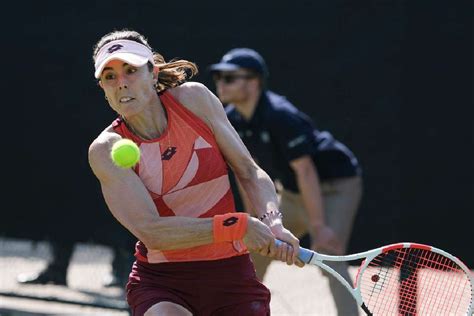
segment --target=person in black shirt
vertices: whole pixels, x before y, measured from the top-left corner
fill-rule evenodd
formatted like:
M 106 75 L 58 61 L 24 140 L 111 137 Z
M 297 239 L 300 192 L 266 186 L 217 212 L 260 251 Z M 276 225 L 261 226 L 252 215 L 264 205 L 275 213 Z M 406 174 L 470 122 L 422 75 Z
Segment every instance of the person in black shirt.
M 266 84 L 268 69 L 262 56 L 254 50 L 247 48 L 236 48 L 225 54 L 219 63 L 211 65 L 209 69 L 216 85 L 217 95 L 226 107 L 227 116 L 257 163 L 267 172 L 274 181 L 280 197 L 280 211 L 283 213 L 283 224 L 299 238 L 308 233 L 311 237 L 311 248 L 323 253 L 339 255 L 345 253 L 352 229 L 354 219 L 362 198 L 362 184 L 361 169 L 355 156 L 345 145 L 335 139 L 329 132 L 318 130 L 310 118 L 290 103 L 286 98 L 267 89 Z M 358 307 L 348 291 L 333 277 L 326 274 L 329 278 L 329 283 L 339 315 L 358 315 Z M 252 259 L 255 264 L 258 276 L 263 280 L 266 271 L 271 260 L 254 253 Z M 348 265 L 344 263 L 335 263 L 331 266 L 349 280 Z M 246 212 L 256 214 L 247 196 L 239 189 Z

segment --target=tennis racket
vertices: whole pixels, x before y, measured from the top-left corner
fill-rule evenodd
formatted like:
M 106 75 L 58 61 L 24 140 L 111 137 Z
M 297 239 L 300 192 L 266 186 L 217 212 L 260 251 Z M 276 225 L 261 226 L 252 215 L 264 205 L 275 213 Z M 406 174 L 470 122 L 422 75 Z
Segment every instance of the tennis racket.
M 474 279 L 472 272 L 456 257 L 442 250 L 431 246 L 415 243 L 404 242 L 390 245 L 359 253 L 342 256 L 334 256 L 321 254 L 304 248 L 300 248 L 298 258 L 307 264 L 315 265 L 327 271 L 344 285 L 367 315 L 473 315 Z M 343 277 L 325 263 L 333 261 L 353 261 L 363 259 L 352 287 Z M 282 243 L 278 239 L 277 244 Z

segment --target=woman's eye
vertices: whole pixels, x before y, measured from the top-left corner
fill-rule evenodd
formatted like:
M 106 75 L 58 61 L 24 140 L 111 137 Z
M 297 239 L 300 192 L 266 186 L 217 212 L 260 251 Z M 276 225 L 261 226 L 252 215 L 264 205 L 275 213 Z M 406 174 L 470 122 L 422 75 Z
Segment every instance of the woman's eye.
M 131 68 L 128 68 L 127 73 L 131 74 L 136 72 L 137 70 L 137 69 L 133 67 L 129 67 Z
M 105 74 L 104 78 L 106 79 L 104 80 L 113 80 L 115 78 L 114 74 L 110 73 L 106 74 Z

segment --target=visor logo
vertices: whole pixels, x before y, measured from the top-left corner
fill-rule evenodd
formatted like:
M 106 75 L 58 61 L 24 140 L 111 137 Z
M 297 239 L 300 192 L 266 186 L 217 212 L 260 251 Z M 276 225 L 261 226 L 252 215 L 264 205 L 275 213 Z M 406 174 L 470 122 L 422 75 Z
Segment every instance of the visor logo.
M 121 49 L 124 46 L 120 44 L 116 44 L 114 45 L 113 45 L 109 48 L 108 48 L 107 52 L 110 54 Z

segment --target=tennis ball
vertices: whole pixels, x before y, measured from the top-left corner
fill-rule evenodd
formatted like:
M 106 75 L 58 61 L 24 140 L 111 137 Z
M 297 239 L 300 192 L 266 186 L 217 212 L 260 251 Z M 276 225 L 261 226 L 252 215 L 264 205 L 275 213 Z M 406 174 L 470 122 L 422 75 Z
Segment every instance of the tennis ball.
M 140 158 L 140 150 L 136 143 L 129 139 L 124 138 L 114 143 L 112 147 L 111 154 L 111 158 L 115 165 L 119 167 L 124 169 L 133 167 L 139 162 Z

